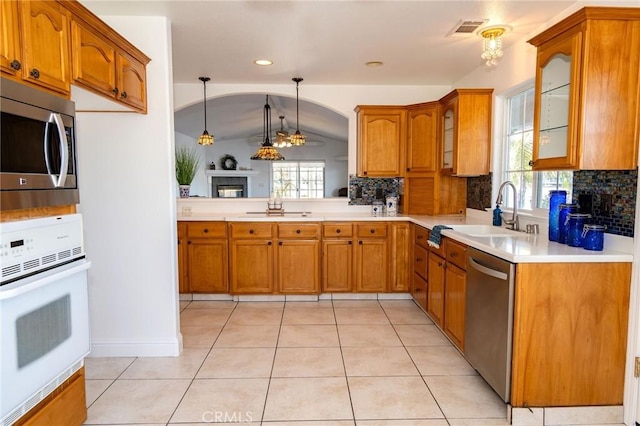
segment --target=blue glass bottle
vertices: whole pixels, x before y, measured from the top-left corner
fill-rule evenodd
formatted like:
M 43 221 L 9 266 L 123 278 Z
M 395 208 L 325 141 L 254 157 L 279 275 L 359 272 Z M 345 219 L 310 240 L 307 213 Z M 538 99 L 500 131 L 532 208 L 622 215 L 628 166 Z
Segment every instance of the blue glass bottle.
M 549 220 L 549 241 L 558 241 L 559 229 L 559 220 L 560 204 L 566 203 L 566 198 L 567 192 L 564 190 L 551 190 L 550 193 Z
M 583 247 L 584 238 L 583 233 L 584 227 L 591 218 L 591 214 L 579 213 L 569 213 L 568 216 L 569 230 L 567 240 L 567 245 L 574 247 Z
M 558 242 L 563 244 L 567 244 L 568 230 L 569 230 L 568 221 L 568 213 L 577 213 L 580 206 L 576 203 L 564 203 L 560 204 L 559 221 L 559 225 Z
M 493 222 L 492 222 L 494 226 L 501 226 L 502 224 L 502 219 L 501 215 L 502 211 L 499 204 L 497 204 L 495 209 L 493 211 Z

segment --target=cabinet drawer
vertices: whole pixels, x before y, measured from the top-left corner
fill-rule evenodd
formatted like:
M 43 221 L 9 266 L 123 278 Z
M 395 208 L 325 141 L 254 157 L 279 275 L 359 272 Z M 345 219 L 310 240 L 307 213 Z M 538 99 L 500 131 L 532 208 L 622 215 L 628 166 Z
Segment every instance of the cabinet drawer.
M 424 248 L 428 248 L 428 244 L 427 241 L 429 237 L 429 230 L 425 228 L 419 226 L 415 226 L 415 232 L 414 243 Z
M 274 232 L 275 224 L 266 222 L 264 223 L 238 222 L 233 222 L 229 224 L 230 230 L 231 238 L 263 238 L 274 238 Z
M 467 246 L 454 240 L 448 239 L 445 246 L 446 260 L 463 269 L 466 270 L 466 250 Z
M 387 236 L 387 224 L 384 222 L 373 222 L 369 223 L 362 223 L 356 224 L 356 234 L 358 238 L 363 238 L 372 237 L 377 238 L 383 238 Z
M 339 223 L 327 223 L 323 224 L 323 232 L 324 238 L 328 238 L 347 237 L 347 238 L 352 237 L 353 233 L 353 228 L 351 223 Z
M 448 245 L 449 239 L 443 236 L 442 235 L 440 242 L 439 248 L 436 248 L 432 246 L 428 246 L 428 250 L 433 253 L 435 253 L 442 258 L 446 258 L 446 256 L 445 247 L 447 243 Z
M 280 223 L 278 226 L 278 238 L 294 238 L 317 239 L 320 237 L 320 224 L 316 223 L 285 223 L 287 224 Z
M 421 276 L 424 280 L 428 279 L 428 250 L 420 246 L 416 245 L 414 248 L 414 258 L 413 260 L 414 272 Z
M 187 226 L 188 226 L 187 236 L 193 238 L 226 238 L 226 222 L 189 222 Z

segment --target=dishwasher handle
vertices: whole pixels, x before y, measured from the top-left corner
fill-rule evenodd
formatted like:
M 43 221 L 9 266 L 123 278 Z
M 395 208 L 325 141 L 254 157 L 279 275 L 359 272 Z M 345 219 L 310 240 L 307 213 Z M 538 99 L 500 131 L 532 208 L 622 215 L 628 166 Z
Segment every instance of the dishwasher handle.
M 471 257 L 469 257 L 468 260 L 471 267 L 484 274 L 504 281 L 508 281 L 508 274 L 484 266 L 480 264 Z

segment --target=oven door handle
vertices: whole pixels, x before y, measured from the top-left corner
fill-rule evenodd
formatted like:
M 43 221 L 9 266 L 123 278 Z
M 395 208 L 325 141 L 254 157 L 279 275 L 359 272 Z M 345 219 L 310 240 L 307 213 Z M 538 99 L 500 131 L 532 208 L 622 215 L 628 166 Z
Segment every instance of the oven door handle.
M 69 149 L 64 124 L 61 115 L 58 113 L 51 113 L 49 118 L 45 127 L 44 144 L 45 161 L 48 173 L 52 180 L 54 187 L 63 187 L 66 181 L 69 159 Z M 59 175 L 56 175 L 51 168 L 51 160 L 49 157 L 49 131 L 51 123 L 55 123 L 60 141 L 60 171 Z

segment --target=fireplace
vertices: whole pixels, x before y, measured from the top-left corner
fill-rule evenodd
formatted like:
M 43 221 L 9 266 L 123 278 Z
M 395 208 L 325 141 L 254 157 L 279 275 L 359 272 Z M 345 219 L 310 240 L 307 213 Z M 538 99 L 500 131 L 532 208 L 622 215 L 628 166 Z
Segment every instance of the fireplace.
M 251 181 L 250 179 L 252 175 L 257 175 L 258 171 L 248 170 L 206 170 L 205 172 L 209 181 L 209 196 L 213 198 L 246 198 L 251 196 Z

